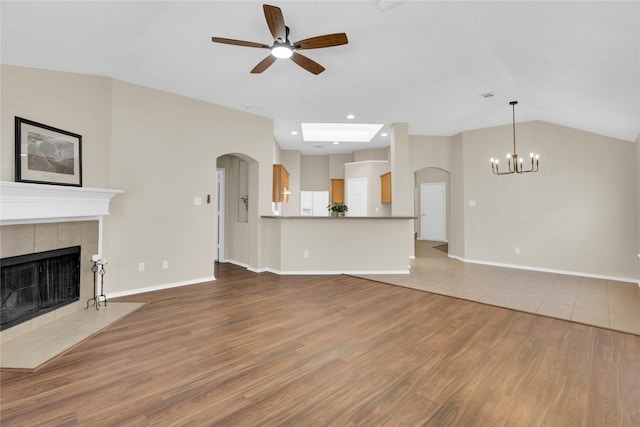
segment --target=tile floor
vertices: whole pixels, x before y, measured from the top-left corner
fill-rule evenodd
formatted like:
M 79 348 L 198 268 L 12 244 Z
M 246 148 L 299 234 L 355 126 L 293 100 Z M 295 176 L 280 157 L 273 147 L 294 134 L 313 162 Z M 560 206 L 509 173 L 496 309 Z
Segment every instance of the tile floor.
M 637 284 L 600 279 L 466 263 L 448 257 L 446 253 L 433 247 L 443 244 L 439 242 L 416 241 L 416 259 L 412 261 L 410 275 L 364 275 L 358 276 L 378 281 L 522 311 L 640 335 L 640 290 Z
M 91 307 L 86 310 L 80 310 L 38 328 L 33 331 L 10 340 L 2 344 L 0 351 L 0 368 L 27 369 L 31 370 L 36 369 L 52 358 L 62 353 L 140 307 L 143 303 L 109 302 L 106 307 L 102 306 L 97 310 Z

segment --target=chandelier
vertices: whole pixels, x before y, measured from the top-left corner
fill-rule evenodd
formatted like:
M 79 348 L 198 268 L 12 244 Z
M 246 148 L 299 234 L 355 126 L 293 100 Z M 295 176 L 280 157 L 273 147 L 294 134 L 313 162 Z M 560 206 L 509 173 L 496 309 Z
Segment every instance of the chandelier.
M 497 175 L 506 175 L 516 173 L 523 174 L 521 173 L 537 172 L 539 168 L 539 154 L 530 153 L 531 165 L 530 169 L 525 170 L 523 164 L 523 158 L 518 155 L 516 149 L 515 124 L 515 105 L 519 102 L 515 101 L 508 103 L 512 106 L 513 128 L 513 154 L 509 153 L 506 155 L 507 161 L 507 171 L 501 172 L 499 170 L 499 160 L 496 158 L 491 158 L 492 172 Z

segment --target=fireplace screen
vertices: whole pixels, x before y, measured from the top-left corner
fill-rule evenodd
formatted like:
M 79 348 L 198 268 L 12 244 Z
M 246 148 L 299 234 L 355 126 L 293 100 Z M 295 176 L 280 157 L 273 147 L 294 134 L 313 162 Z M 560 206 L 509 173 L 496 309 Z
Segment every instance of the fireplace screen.
M 78 300 L 80 285 L 80 246 L 74 247 L 8 258 L 0 259 L 1 283 L 0 289 L 1 307 L 0 314 L 1 320 L 0 331 Z

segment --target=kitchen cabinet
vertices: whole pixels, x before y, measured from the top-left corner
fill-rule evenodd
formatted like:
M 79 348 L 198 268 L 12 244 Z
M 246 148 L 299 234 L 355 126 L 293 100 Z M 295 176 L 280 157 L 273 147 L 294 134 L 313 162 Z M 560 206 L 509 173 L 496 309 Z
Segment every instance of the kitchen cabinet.
M 344 197 L 344 179 L 331 179 L 331 203 L 344 203 L 345 198 Z
M 392 200 L 391 187 L 391 172 L 387 172 L 387 173 L 380 175 L 381 183 L 381 203 L 385 204 L 389 204 Z
M 272 202 L 288 202 L 289 198 L 290 191 L 289 182 L 289 173 L 283 165 L 279 164 L 273 164 L 273 179 Z

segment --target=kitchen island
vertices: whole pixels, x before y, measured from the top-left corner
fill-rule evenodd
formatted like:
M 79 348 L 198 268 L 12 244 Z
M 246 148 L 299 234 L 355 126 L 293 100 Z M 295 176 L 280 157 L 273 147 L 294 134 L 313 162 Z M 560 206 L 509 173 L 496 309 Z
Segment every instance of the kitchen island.
M 407 216 L 397 217 L 360 217 L 278 216 L 261 216 L 261 271 L 269 271 L 280 274 L 409 274 L 410 260 L 414 255 L 414 217 Z

